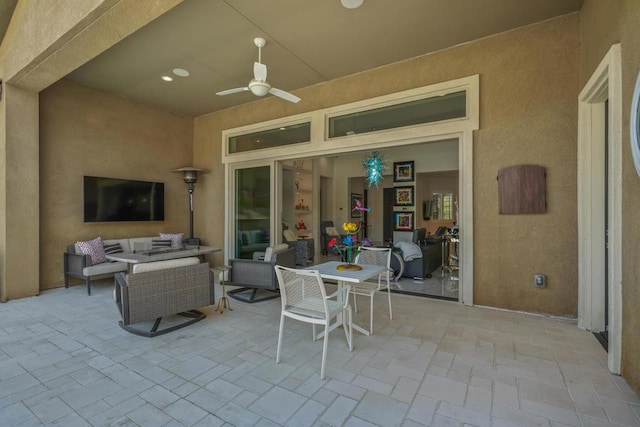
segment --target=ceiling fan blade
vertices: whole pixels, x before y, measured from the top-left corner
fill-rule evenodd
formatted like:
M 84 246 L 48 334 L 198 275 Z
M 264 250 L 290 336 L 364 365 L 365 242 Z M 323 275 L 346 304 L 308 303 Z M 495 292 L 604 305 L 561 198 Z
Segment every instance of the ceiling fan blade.
M 271 88 L 268 92 L 276 96 L 291 102 L 296 103 L 302 100 L 298 97 L 290 93 L 280 89 L 275 88 Z
M 265 82 L 267 78 L 267 69 L 266 65 L 258 62 L 254 62 L 254 78 L 255 80 Z
M 247 87 L 240 87 L 242 88 L 237 88 L 221 91 L 216 93 L 216 95 L 222 96 L 231 94 L 238 93 L 243 91 L 247 91 L 250 89 Z

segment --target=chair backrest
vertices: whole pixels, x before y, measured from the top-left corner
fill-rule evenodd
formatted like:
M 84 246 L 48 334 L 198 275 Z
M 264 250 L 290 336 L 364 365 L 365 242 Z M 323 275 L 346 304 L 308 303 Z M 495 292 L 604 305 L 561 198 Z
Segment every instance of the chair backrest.
M 264 255 L 263 261 L 267 262 L 271 262 L 272 260 L 276 258 L 276 255 L 285 251 L 289 249 L 290 247 L 285 243 L 281 244 L 280 244 L 273 246 L 268 247 L 265 252 Z
M 355 264 L 367 264 L 383 266 L 387 267 L 387 271 L 385 273 L 381 273 L 378 278 L 378 282 L 380 285 L 380 278 L 385 276 L 385 280 L 389 281 L 389 276 L 391 257 L 392 248 L 388 248 L 361 246 L 360 251 L 355 260 Z
M 328 226 L 330 227 L 326 227 L 326 229 L 327 235 L 332 236 L 340 236 L 340 234 L 338 230 L 335 226 Z
M 327 231 L 327 227 L 333 227 L 334 225 L 333 221 L 321 221 L 320 226 L 321 230 L 321 234 L 329 234 Z
M 292 230 L 288 229 L 283 231 L 283 236 L 286 242 L 290 242 L 292 243 L 296 241 L 297 240 L 297 236 L 296 235 Z
M 326 296 L 326 291 L 321 276 L 317 270 L 312 270 L 294 269 L 276 265 L 274 266 L 278 280 L 281 296 L 282 307 L 283 311 L 294 313 L 299 316 L 317 319 L 326 319 L 329 312 Z

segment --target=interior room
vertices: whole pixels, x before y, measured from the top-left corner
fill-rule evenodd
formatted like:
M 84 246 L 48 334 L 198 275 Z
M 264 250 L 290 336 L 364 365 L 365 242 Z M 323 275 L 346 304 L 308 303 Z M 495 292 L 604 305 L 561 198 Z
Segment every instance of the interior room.
M 54 2 L 0 1 L 0 401 L 0 424 L 261 425 L 367 425 L 387 421 L 387 425 L 640 425 L 640 325 L 637 251 L 640 198 L 640 2 L 629 0 L 459 0 L 398 4 L 373 0 L 275 1 L 231 0 L 69 0 Z M 296 270 L 335 262 L 350 268 L 355 258 L 326 250 L 328 221 L 332 221 L 345 251 L 367 237 L 375 250 L 393 244 L 389 268 L 324 271 L 325 293 L 339 292 L 321 315 L 343 323 L 331 335 L 308 334 L 311 325 L 279 327 L 283 314 L 275 265 Z M 137 314 L 148 315 L 180 299 L 158 294 L 151 282 L 174 289 L 186 303 L 143 321 L 148 337 L 126 331 Z M 194 310 L 199 323 L 157 337 L 155 320 Z M 276 294 L 273 300 L 220 301 L 235 286 Z M 385 271 L 397 279 L 386 289 L 362 285 Z M 145 184 L 144 191 L 120 192 L 111 180 Z M 385 159 L 381 180 L 373 179 L 375 154 Z M 150 272 L 132 265 L 167 261 Z M 148 293 L 134 297 L 132 283 L 142 283 Z M 200 295 L 189 300 L 185 288 L 192 285 Z M 358 307 L 345 291 L 358 290 Z M 144 262 L 140 257 L 167 256 Z

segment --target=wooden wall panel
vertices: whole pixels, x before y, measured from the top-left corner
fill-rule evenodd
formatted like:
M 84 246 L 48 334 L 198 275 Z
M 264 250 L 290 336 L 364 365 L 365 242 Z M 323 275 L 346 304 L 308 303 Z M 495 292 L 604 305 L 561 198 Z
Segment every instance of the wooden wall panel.
M 546 213 L 546 171 L 544 167 L 532 165 L 519 165 L 501 169 L 498 173 L 498 182 L 499 214 L 519 214 L 542 213 Z

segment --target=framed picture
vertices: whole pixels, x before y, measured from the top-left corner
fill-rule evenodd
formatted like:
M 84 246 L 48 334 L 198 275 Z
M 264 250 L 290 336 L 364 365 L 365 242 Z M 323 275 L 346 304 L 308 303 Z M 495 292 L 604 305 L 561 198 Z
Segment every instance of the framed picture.
M 414 186 L 403 186 L 401 187 L 394 187 L 394 206 L 414 206 Z
M 361 194 L 355 193 L 351 193 L 351 202 L 350 206 L 351 212 L 351 217 L 354 218 L 358 218 L 362 215 L 361 211 L 355 209 L 358 202 L 361 206 L 363 203 L 363 195 Z
M 394 212 L 394 229 L 398 231 L 412 231 L 414 228 L 414 212 Z
M 403 162 L 394 162 L 394 166 L 393 170 L 394 174 L 393 182 L 411 182 L 415 181 L 414 174 L 414 161 L 407 161 Z

